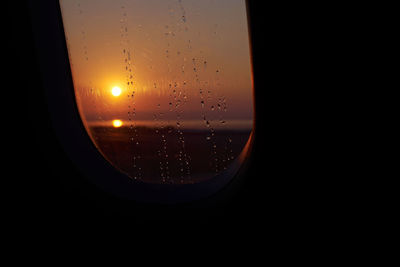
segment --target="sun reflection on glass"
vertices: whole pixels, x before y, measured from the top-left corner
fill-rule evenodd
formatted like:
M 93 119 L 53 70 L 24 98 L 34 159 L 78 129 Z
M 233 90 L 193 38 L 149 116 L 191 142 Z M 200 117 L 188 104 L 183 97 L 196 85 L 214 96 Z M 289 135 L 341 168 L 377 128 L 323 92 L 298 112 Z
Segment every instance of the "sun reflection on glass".
M 113 120 L 112 123 L 115 128 L 121 127 L 122 125 L 122 121 L 117 119 L 118 120 Z

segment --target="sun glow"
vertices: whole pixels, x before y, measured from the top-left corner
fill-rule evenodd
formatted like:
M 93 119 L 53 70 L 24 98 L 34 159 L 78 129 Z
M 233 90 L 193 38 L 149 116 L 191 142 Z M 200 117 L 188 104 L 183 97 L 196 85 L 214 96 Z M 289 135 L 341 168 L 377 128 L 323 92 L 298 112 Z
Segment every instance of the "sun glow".
M 121 94 L 121 89 L 119 87 L 115 86 L 116 87 L 113 87 L 111 92 L 113 96 L 117 97 L 118 96 Z
M 120 120 L 113 120 L 112 123 L 115 128 L 121 127 L 122 125 L 122 121 Z

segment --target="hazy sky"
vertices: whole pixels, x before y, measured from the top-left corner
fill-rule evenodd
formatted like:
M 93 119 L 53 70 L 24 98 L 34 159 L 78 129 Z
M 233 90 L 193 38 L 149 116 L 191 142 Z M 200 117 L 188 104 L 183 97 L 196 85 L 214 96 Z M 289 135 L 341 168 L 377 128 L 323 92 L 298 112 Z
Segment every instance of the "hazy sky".
M 180 119 L 200 119 L 205 114 L 213 119 L 224 117 L 224 119 L 251 119 L 253 110 L 249 44 L 245 4 L 245 0 L 133 0 L 129 1 L 109 0 L 60 0 L 76 95 L 81 114 L 87 120 L 108 120 L 116 118 L 124 120 L 133 115 L 137 120 L 151 120 L 155 114 L 161 118 L 174 118 L 179 113 Z M 111 94 L 111 89 L 116 86 L 122 89 L 122 94 L 116 97 Z

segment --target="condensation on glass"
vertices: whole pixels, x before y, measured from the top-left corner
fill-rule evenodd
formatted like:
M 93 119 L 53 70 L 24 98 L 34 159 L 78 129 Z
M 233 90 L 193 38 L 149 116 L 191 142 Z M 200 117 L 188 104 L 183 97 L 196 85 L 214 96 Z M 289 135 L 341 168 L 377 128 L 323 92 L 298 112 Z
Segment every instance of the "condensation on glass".
M 149 183 L 187 184 L 208 180 L 229 169 L 243 151 L 251 135 L 253 124 L 253 96 L 245 0 L 112 0 L 60 0 L 61 8 L 77 104 L 81 118 L 94 144 L 102 154 L 113 166 L 133 179 Z

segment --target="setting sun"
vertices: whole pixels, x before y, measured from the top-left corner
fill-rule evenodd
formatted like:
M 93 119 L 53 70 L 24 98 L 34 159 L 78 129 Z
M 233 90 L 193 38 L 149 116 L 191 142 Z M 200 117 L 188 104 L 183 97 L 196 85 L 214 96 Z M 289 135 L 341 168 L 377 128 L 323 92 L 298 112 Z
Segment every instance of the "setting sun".
M 122 121 L 120 120 L 113 120 L 112 122 L 114 127 L 116 127 L 117 128 L 122 126 Z
M 121 89 L 120 88 L 116 86 L 117 87 L 113 87 L 112 90 L 112 95 L 117 97 L 118 96 L 121 94 Z

